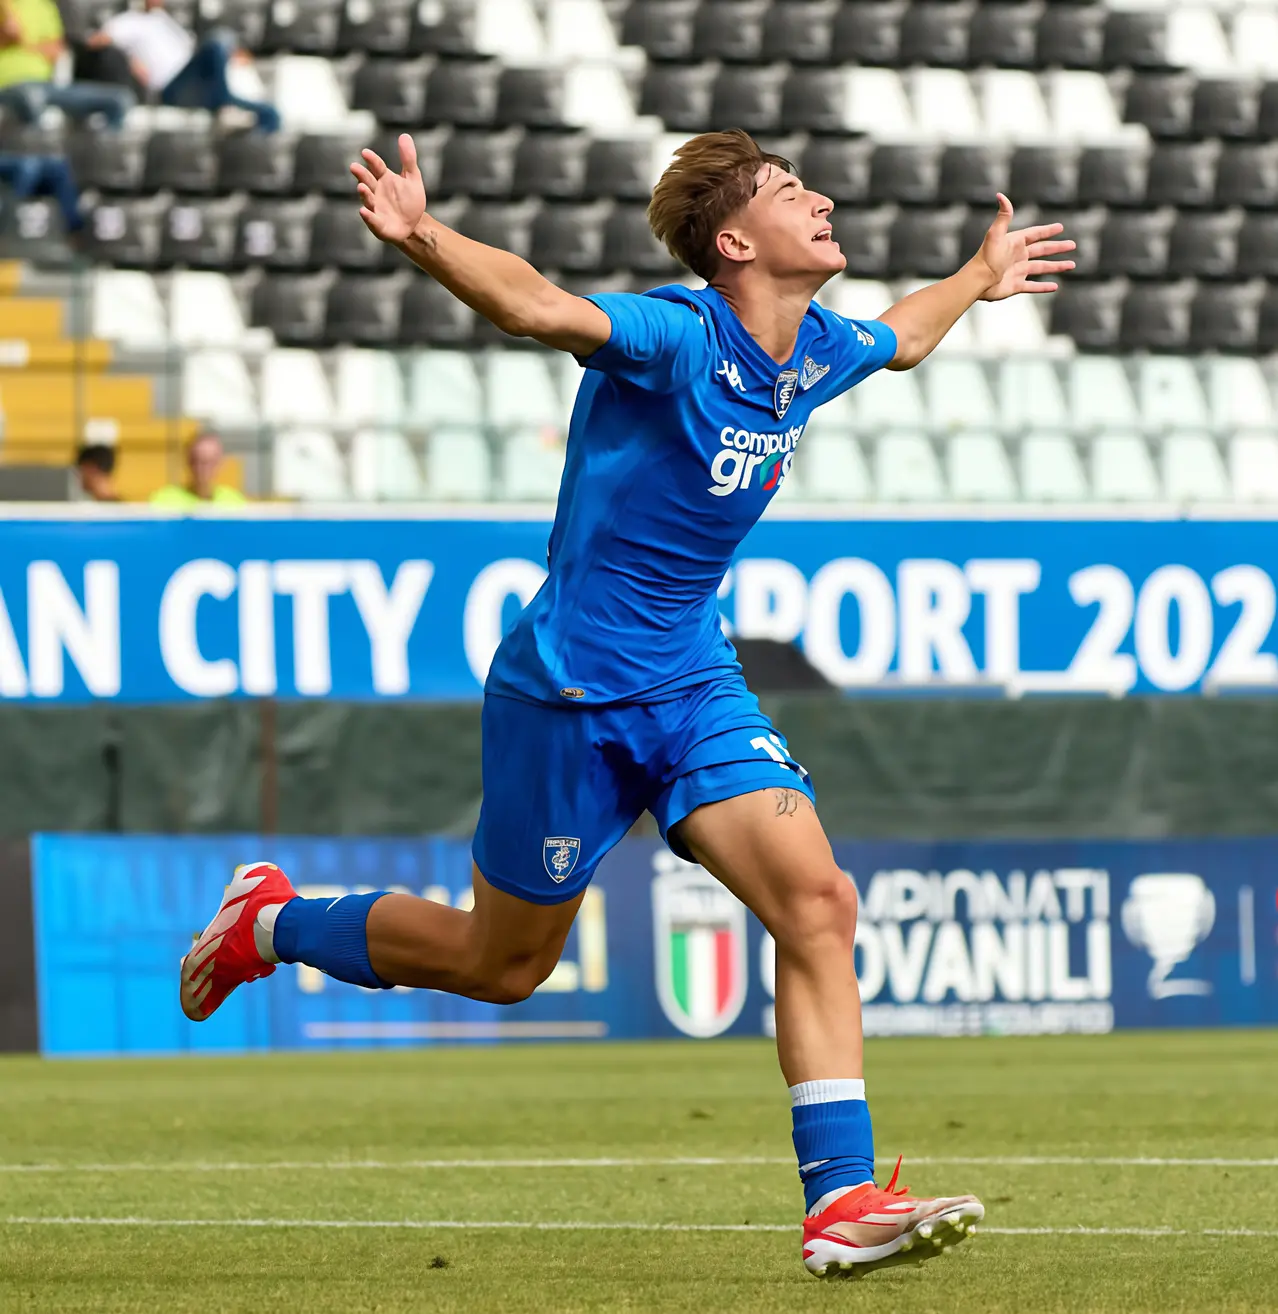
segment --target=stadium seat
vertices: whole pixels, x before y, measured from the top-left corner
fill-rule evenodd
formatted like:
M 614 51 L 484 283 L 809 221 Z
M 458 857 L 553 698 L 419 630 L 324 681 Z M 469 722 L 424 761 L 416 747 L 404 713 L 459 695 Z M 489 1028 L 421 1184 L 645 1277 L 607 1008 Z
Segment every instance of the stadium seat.
M 257 394 L 242 355 L 236 350 L 194 350 L 183 358 L 181 409 L 183 414 L 216 424 L 231 427 L 256 427 L 261 422 Z
M 1026 434 L 1021 442 L 1020 459 L 1020 485 L 1022 494 L 1029 502 L 1062 503 L 1083 503 L 1089 499 L 1087 479 L 1075 445 L 1068 433 L 1037 428 Z
M 506 182 L 510 193 L 517 197 L 538 196 L 557 199 L 574 199 L 581 195 L 586 186 L 587 165 L 592 144 L 589 134 L 578 131 L 531 131 L 516 135 L 517 145 L 513 155 L 512 175 Z M 471 195 L 501 195 L 502 178 L 495 178 L 492 192 L 477 191 L 482 176 L 472 184 Z M 460 134 L 455 134 L 449 146 Z
M 1264 292 L 1264 284 L 1246 283 L 1240 284 L 1200 284 L 1191 304 L 1189 346 L 1192 351 L 1254 352 L 1257 346 L 1260 307 Z
M 414 277 L 406 271 L 396 273 L 344 275 L 331 284 L 327 292 L 325 304 L 324 341 L 330 344 L 349 344 L 372 347 L 391 347 L 399 341 L 399 323 L 403 291 L 407 280 Z
M 1168 66 L 1188 68 L 1196 72 L 1210 75 L 1230 72 L 1234 63 L 1219 17 L 1209 8 L 1190 5 L 1175 5 L 1167 11 L 1165 61 Z
M 1198 82 L 1193 75 L 1183 72 L 1136 73 L 1128 85 L 1124 106 L 1124 117 L 1130 123 L 1143 125 L 1153 137 L 1162 139 L 1187 137 L 1192 129 L 1195 89 Z
M 327 274 L 311 275 L 275 274 L 263 276 L 253 290 L 251 302 L 251 317 L 254 324 L 270 329 L 280 343 L 301 346 L 320 344 L 324 339 L 324 319 L 327 291 L 332 278 Z
M 142 198 L 123 198 L 101 199 L 88 210 L 85 246 L 88 254 L 98 263 L 120 267 L 152 269 L 158 264 L 164 219 L 170 203 L 164 195 Z
M 92 272 L 90 323 L 90 336 L 140 350 L 162 350 L 168 345 L 167 317 L 153 278 L 147 272 L 104 269 L 97 269 Z
M 576 126 L 587 126 L 600 136 L 623 135 L 634 130 L 637 124 L 634 102 L 621 67 L 612 64 L 583 62 L 568 66 L 565 90 L 564 115 L 565 123 Z
M 952 209 L 921 211 L 902 211 L 892 227 L 889 241 L 888 270 L 891 275 L 899 277 L 916 274 L 931 278 L 947 277 L 963 263 L 960 242 L 963 213 Z
M 311 226 L 318 203 L 308 200 L 252 200 L 238 214 L 234 263 L 237 268 L 262 267 L 272 270 L 302 270 L 311 263 Z
M 458 346 L 469 343 L 474 335 L 476 317 L 475 312 L 430 278 L 421 277 L 410 280 L 402 295 L 400 314 L 400 342 L 406 345 Z
M 568 432 L 578 390 L 586 372 L 573 356 L 567 353 L 557 353 L 552 360 L 552 373 L 556 375 L 555 381 L 560 400 L 561 410 L 561 428 L 564 433 Z
M 915 130 L 928 141 L 968 143 L 980 141 L 984 135 L 979 108 L 967 74 L 956 69 L 936 68 L 913 69 L 904 76 L 914 111 Z M 922 7 L 916 3 L 911 9 Z
M 1278 439 L 1272 431 L 1250 432 L 1243 431 L 1231 437 L 1228 446 L 1228 461 L 1232 498 L 1238 502 L 1278 502 Z
M 1267 282 L 1259 307 L 1256 340 L 1256 347 L 1262 353 L 1278 351 L 1278 287 Z
M 1099 5 L 1053 4 L 1044 9 L 1038 26 L 1036 46 L 1038 66 L 1085 70 L 1100 68 L 1104 62 L 1104 49 L 1106 41 L 1106 9 Z
M 885 429 L 921 429 L 927 424 L 927 417 L 919 382 L 914 372 L 893 372 L 881 371 L 866 379 L 857 386 L 852 395 L 858 429 L 861 433 L 873 436 Z
M 648 0 L 644 2 L 629 4 L 625 11 L 621 29 L 622 44 L 641 47 L 651 59 L 665 61 L 689 60 L 692 56 L 695 15 L 698 7 L 697 0 Z
M 839 243 L 846 262 L 846 273 L 854 278 L 878 280 L 887 276 L 889 265 L 889 247 L 897 213 L 891 206 L 859 211 L 844 207 L 836 209 L 830 217 L 836 239 Z
M 1138 366 L 1138 398 L 1142 425 L 1146 431 L 1176 429 L 1202 429 L 1208 425 L 1207 402 L 1193 362 L 1185 357 L 1162 356 L 1145 358 Z
M 345 0 L 304 0 L 304 3 L 272 3 L 267 10 L 267 20 L 261 49 L 266 54 L 292 53 L 306 55 L 329 55 L 337 49 L 341 13 L 346 7 Z
M 1104 23 L 1102 62 L 1105 68 L 1166 69 L 1173 62 L 1168 59 L 1166 17 L 1162 13 L 1137 10 L 1115 10 L 1108 12 L 1098 6 L 1087 10 L 1102 18 Z
M 686 65 L 651 65 L 645 74 L 640 103 L 640 113 L 658 116 L 667 127 L 696 133 L 710 118 L 714 86 L 719 70 L 715 63 Z
M 368 4 L 348 3 L 342 6 L 337 39 L 337 50 L 341 53 L 362 52 L 393 55 L 409 48 L 413 21 L 413 10 L 419 6 L 412 0 L 370 0 Z
M 484 412 L 484 394 L 473 354 L 459 351 L 433 350 L 413 354 L 410 367 L 410 397 L 407 417 L 409 424 L 429 430 L 441 427 L 475 423 Z
M 217 199 L 201 198 L 176 200 L 165 215 L 162 231 L 159 264 L 166 268 L 181 265 L 197 269 L 226 270 L 234 266 L 239 216 L 244 202 L 238 197 Z
M 407 54 L 435 54 L 453 57 L 472 56 L 478 53 L 478 5 L 471 3 L 423 4 L 416 0 L 412 7 L 411 24 L 408 37 Z
M 926 0 L 913 0 L 904 11 L 900 31 L 899 62 L 906 66 L 917 65 L 957 69 L 964 68 L 968 63 L 970 10 L 966 5 Z
M 1005 433 L 1019 433 L 1027 430 L 1064 428 L 1071 421 L 1060 376 L 1052 362 L 1042 358 L 1002 360 L 998 368 L 997 392 L 1001 427 Z
M 772 4 L 765 14 L 763 30 L 763 48 L 772 59 L 807 65 L 823 65 L 830 61 L 835 16 L 839 8 L 821 0 L 787 0 L 787 2 Z
M 508 500 L 553 501 L 557 498 L 565 457 L 562 435 L 553 430 L 522 427 L 509 432 L 501 446 L 501 495 Z
M 78 185 L 85 190 L 94 189 L 111 194 L 132 194 L 141 189 L 147 154 L 148 134 L 127 127 L 123 130 L 95 132 L 85 127 L 69 136 L 67 154 Z
M 1010 158 L 1006 149 L 998 147 L 953 145 L 946 148 L 942 157 L 937 198 L 942 205 L 960 203 L 988 206 L 997 192 L 1007 193 L 1010 183 Z
M 783 88 L 780 128 L 783 132 L 843 133 L 848 126 L 845 104 L 846 79 L 842 69 L 792 68 Z
M 495 118 L 498 124 L 545 128 L 562 126 L 565 122 L 566 74 L 562 68 L 538 68 L 506 67 L 501 70 Z
M 495 61 L 471 61 L 451 60 L 437 64 L 430 72 L 426 83 L 424 103 L 419 111 L 420 121 L 430 124 L 450 123 L 461 126 L 488 126 L 496 120 L 502 66 Z
M 397 356 L 385 351 L 347 348 L 335 353 L 335 415 L 341 424 L 351 426 L 374 426 L 397 427 L 404 423 L 406 414 L 404 376 Z
M 1070 413 L 1074 423 L 1083 429 L 1136 428 L 1139 424 L 1139 414 L 1133 390 L 1122 359 L 1115 357 L 1083 357 L 1070 362 L 1068 377 Z
M 590 139 L 586 156 L 584 190 L 585 196 L 596 199 L 610 198 L 648 202 L 652 185 L 650 175 L 652 171 L 653 141 L 649 136 L 635 136 L 618 139 Z
M 1053 207 L 1072 207 L 1077 201 L 1079 182 L 1080 154 L 1076 148 L 1046 143 L 1042 145 L 1017 147 L 1011 157 L 1009 185 L 1005 190 L 1018 204 L 1033 203 Z
M 482 434 L 472 426 L 454 426 L 437 429 L 429 438 L 426 451 L 426 483 L 429 496 L 443 500 L 480 501 L 488 499 L 492 495 L 491 454 Z
M 969 430 L 953 434 L 946 446 L 949 493 L 954 500 L 968 502 L 1007 502 L 1015 500 L 1018 492 L 1014 473 L 1005 448 L 996 433 Z
M 1191 310 L 1195 289 L 1193 283 L 1187 280 L 1179 283 L 1160 285 L 1132 286 L 1124 300 L 1120 328 L 1119 345 L 1122 350 L 1183 352 L 1188 348 Z
M 894 297 L 886 284 L 877 280 L 846 278 L 840 278 L 826 285 L 819 299 L 832 310 L 849 318 L 861 320 L 876 320 L 893 303 Z
M 1278 208 L 1278 141 L 1260 143 L 1227 143 L 1223 149 L 1218 164 L 1216 181 L 1215 204 L 1220 207 L 1236 205 L 1258 210 Z
M 240 303 L 228 279 L 219 272 L 174 272 L 169 285 L 169 322 L 172 340 L 181 347 L 215 347 L 241 350 L 256 344 L 252 331 L 246 328 Z
M 262 417 L 270 423 L 329 426 L 334 420 L 334 407 L 324 362 L 316 352 L 301 349 L 279 348 L 266 353 L 262 361 L 260 387 Z
M 927 205 L 935 202 L 939 184 L 941 149 L 937 145 L 885 144 L 874 148 L 870 166 L 868 199 L 871 203 L 890 202 L 913 205 Z
M 887 502 L 941 502 L 946 500 L 946 492 L 939 463 L 934 448 L 926 435 L 921 432 L 900 431 L 881 436 L 875 446 L 874 459 L 874 483 L 877 499 Z
M 1170 238 L 1167 272 L 1170 277 L 1230 278 L 1234 275 L 1238 259 L 1240 231 L 1243 225 L 1243 214 L 1236 212 L 1191 212 L 1178 214 Z
M 560 395 L 551 373 L 547 357 L 542 353 L 495 350 L 486 354 L 485 419 L 488 424 L 496 428 L 532 427 L 558 429 L 562 422 L 563 407 Z
M 1170 434 L 1161 445 L 1161 467 L 1163 495 L 1169 500 L 1180 503 L 1228 501 L 1229 497 L 1228 477 L 1218 448 L 1211 435 L 1205 432 Z
M 524 61 L 531 65 L 544 64 L 546 55 L 543 29 L 532 0 L 476 0 L 475 46 L 478 51 L 514 63 Z
M 1015 297 L 997 303 L 979 302 L 968 312 L 977 344 L 983 354 L 997 356 L 1012 353 L 1039 353 L 1046 350 L 1047 340 L 1043 320 L 1031 297 Z
M 1191 131 L 1196 138 L 1220 138 L 1228 140 L 1247 140 L 1257 135 L 1260 95 L 1259 86 L 1250 79 L 1200 79 L 1194 89 Z M 1278 40 L 1278 29 L 1273 36 Z
M 227 29 L 234 31 L 245 49 L 254 52 L 261 51 L 264 42 L 267 17 L 265 0 L 219 0 L 216 4 L 198 4 L 195 11 L 196 28 L 200 35 L 207 35 L 210 30 Z
M 1234 71 L 1246 74 L 1257 74 L 1270 78 L 1278 76 L 1278 15 L 1265 6 L 1241 7 L 1234 15 L 1231 48 Z
M 253 130 L 225 135 L 217 143 L 218 190 L 223 192 L 244 191 L 257 195 L 282 196 L 290 193 L 293 185 L 297 139 L 295 134 L 286 133 L 264 134 Z
M 1150 161 L 1146 202 L 1152 206 L 1202 207 L 1211 205 L 1216 189 L 1216 167 L 1220 149 L 1219 142 L 1209 141 L 1189 143 L 1158 143 Z
M 611 207 L 606 201 L 584 204 L 547 204 L 542 206 L 534 222 L 532 244 L 533 263 L 539 267 L 557 270 L 589 271 L 601 268 L 604 254 L 604 225 Z
M 678 264 L 661 243 L 654 237 L 648 223 L 645 206 L 641 204 L 617 204 L 605 223 L 604 248 L 604 267 L 611 270 L 628 269 L 651 274 L 673 274 L 679 269 Z
M 1027 71 L 1007 69 L 992 69 L 976 75 L 981 113 L 987 139 L 996 142 L 1049 142 L 1054 138 L 1042 92 L 1035 75 Z
M 692 56 L 698 59 L 717 59 L 730 63 L 756 64 L 771 54 L 763 47 L 763 24 L 769 0 L 703 0 L 695 13 Z
M 1119 339 L 1123 304 L 1126 292 L 1121 283 L 1087 284 L 1066 282 L 1052 299 L 1054 303 L 1050 309 L 1052 333 L 1071 338 L 1080 350 L 1107 351 L 1116 349 Z
M 806 501 L 869 502 L 875 499 L 868 467 L 860 444 L 853 434 L 815 427 L 825 408 L 821 409 L 810 423 L 802 441 L 800 452 L 796 455 L 790 479 L 796 478 Z
M 968 60 L 972 67 L 992 66 L 1017 69 L 1030 69 L 1036 66 L 1036 44 L 1040 15 L 1034 6 L 1015 4 L 1004 5 L 982 4 L 974 10 L 969 31 Z
M 618 51 L 617 38 L 606 7 L 602 0 L 550 0 L 545 7 L 544 25 L 549 54 L 555 63 L 567 63 L 580 60 L 610 61 L 615 59 Z
M 875 149 L 871 143 L 862 138 L 836 137 L 813 137 L 804 149 L 800 170 L 805 186 L 827 196 L 837 204 L 862 205 L 871 189 L 871 160 L 879 151 L 901 149 L 892 147 Z
M 276 433 L 273 446 L 273 482 L 276 495 L 306 501 L 345 501 L 350 494 L 346 462 L 331 432 L 321 429 L 286 429 Z
M 510 196 L 514 188 L 516 154 L 525 135 L 517 127 L 495 132 L 460 128 L 450 135 L 444 147 L 438 189 L 440 196 L 461 195 L 484 199 L 503 199 Z M 542 134 L 531 134 L 527 140 L 535 143 L 542 138 Z
M 1171 230 L 1175 220 L 1175 212 L 1170 210 L 1152 211 L 1111 212 L 1103 230 L 1097 271 L 1102 277 L 1123 276 L 1149 278 L 1162 276 L 1166 270 L 1169 253 Z
M 353 132 L 334 131 L 322 133 L 308 133 L 300 137 L 297 144 L 292 187 L 298 193 L 319 193 L 352 202 L 354 194 L 354 185 L 349 169 L 349 164 L 360 160 L 363 147 L 386 145 L 372 142 L 366 135 Z
M 709 122 L 731 123 L 755 134 L 776 132 L 781 120 L 784 85 L 790 71 L 784 63 L 765 67 L 729 66 L 722 68 L 714 84 Z
M 1253 358 L 1215 358 L 1205 362 L 1211 427 L 1218 432 L 1248 429 L 1262 429 L 1272 427 L 1276 419 L 1270 390 L 1258 361 Z
M 1144 440 L 1138 432 L 1104 431 L 1093 439 L 1091 453 L 1092 483 L 1094 497 L 1101 501 L 1153 502 L 1158 500 L 1160 491 L 1157 474 Z
M 843 3 L 834 16 L 830 53 L 832 62 L 838 65 L 851 65 L 893 67 L 899 63 L 901 25 L 906 6 L 894 3 L 858 3 Z
M 351 102 L 354 108 L 374 114 L 381 123 L 408 128 L 426 121 L 425 115 L 427 91 L 428 63 L 423 60 L 377 58 L 366 60 L 356 71 L 352 85 Z M 461 65 L 456 76 L 460 80 L 472 65 Z M 495 106 L 496 83 L 493 78 L 493 110 Z M 431 121 L 439 121 L 437 113 Z
M 352 492 L 356 498 L 381 501 L 420 500 L 426 496 L 425 480 L 421 465 L 406 436 L 396 429 L 361 429 L 352 434 L 350 450 L 350 479 Z
M 877 141 L 886 142 L 919 140 L 919 135 L 912 108 L 899 75 L 893 69 L 866 67 L 846 69 L 842 74 L 845 96 L 842 127 L 849 131 L 865 133 Z
M 1131 125 L 1124 125 L 1119 118 L 1108 85 L 1100 73 L 1080 70 L 1056 70 L 1045 74 L 1053 136 L 1058 140 L 1100 145 L 1143 139 L 1143 131 Z
M 1077 199 L 1081 206 L 1104 205 L 1130 208 L 1140 206 L 1145 200 L 1150 163 L 1147 151 L 1141 146 L 1091 147 L 1083 150 L 1079 161 Z M 1121 217 L 1114 222 L 1122 223 Z
M 327 59 L 311 56 L 284 55 L 274 62 L 272 100 L 279 112 L 285 127 L 304 132 L 320 132 L 349 126 L 351 116 L 334 64 Z M 365 131 L 373 126 L 369 123 L 364 125 Z
M 475 203 L 469 206 L 457 224 L 458 230 L 474 240 L 503 248 L 525 259 L 531 257 L 533 226 L 539 206 L 536 201 L 521 201 L 506 204 L 494 203 Z
M 991 389 L 980 364 L 974 360 L 938 358 L 934 356 L 920 367 L 925 398 L 928 425 L 933 432 L 991 428 L 996 422 L 996 411 Z
M 1244 278 L 1259 277 L 1278 278 L 1278 214 L 1266 213 L 1248 213 L 1237 236 L 1237 276 Z

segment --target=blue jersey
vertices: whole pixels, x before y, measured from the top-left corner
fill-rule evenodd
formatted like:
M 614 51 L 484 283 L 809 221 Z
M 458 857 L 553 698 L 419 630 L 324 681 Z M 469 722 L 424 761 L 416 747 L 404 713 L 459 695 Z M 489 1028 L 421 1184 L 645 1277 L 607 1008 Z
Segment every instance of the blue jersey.
M 851 321 L 812 303 L 800 328 L 792 358 L 780 366 L 749 335 L 727 302 L 715 290 L 668 286 L 642 295 L 612 294 L 591 297 L 612 321 L 609 341 L 588 357 L 570 423 L 565 469 L 549 549 L 547 580 L 500 645 L 485 685 L 488 692 L 557 705 L 663 701 L 726 671 L 739 670 L 732 647 L 722 631 L 716 593 L 738 546 L 784 482 L 812 411 L 886 364 L 896 352 L 895 334 L 885 323 Z

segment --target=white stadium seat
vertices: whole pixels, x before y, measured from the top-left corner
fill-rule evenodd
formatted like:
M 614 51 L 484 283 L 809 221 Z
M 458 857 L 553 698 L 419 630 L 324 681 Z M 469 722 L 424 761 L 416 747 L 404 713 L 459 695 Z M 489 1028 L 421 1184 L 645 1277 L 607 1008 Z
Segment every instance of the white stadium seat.
M 905 75 L 917 129 L 924 138 L 939 141 L 973 142 L 983 139 L 984 132 L 976 99 L 966 73 L 956 69 L 927 68 L 915 70 Z
M 1228 458 L 1233 499 L 1240 502 L 1278 502 L 1278 437 L 1272 432 L 1240 432 L 1229 440 Z
M 1016 479 L 1004 445 L 995 433 L 973 431 L 954 435 L 946 442 L 950 497 L 957 501 L 992 502 L 1009 502 L 1017 498 Z
M 984 371 L 979 362 L 969 359 L 950 359 L 933 357 L 918 368 L 926 398 L 928 423 L 933 430 L 958 430 L 971 427 L 990 428 L 996 423 L 995 403 Z
M 161 350 L 168 346 L 167 317 L 154 281 L 150 274 L 141 271 L 95 270 L 93 275 L 90 326 L 92 336 L 135 349 Z
M 601 0 L 549 0 L 546 10 L 547 39 L 551 55 L 556 62 L 584 59 L 608 60 L 615 57 L 618 49 L 615 33 Z
M 356 497 L 371 500 L 419 500 L 425 496 L 425 485 L 421 465 L 404 435 L 398 430 L 366 430 L 357 431 L 352 437 L 350 462 L 352 491 Z
M 1030 428 L 1055 429 L 1066 427 L 1069 422 L 1069 413 L 1060 376 L 1051 361 L 1039 358 L 1005 360 L 998 368 L 998 391 L 1001 425 L 1006 432 L 1015 432 Z
M 487 423 L 498 427 L 521 426 L 545 426 L 558 429 L 564 420 L 562 399 L 552 377 L 548 357 L 543 353 L 495 349 L 487 354 L 485 388 Z
M 893 69 L 858 67 L 846 71 L 844 81 L 844 125 L 849 131 L 865 133 L 880 142 L 898 142 L 916 140 L 919 136 L 910 103 L 898 74 Z
M 874 493 L 867 464 L 859 442 L 850 433 L 833 430 L 819 430 L 814 433 L 809 425 L 796 454 L 786 487 L 793 481 L 797 481 L 796 491 L 809 501 L 868 502 L 874 499 Z
M 1146 431 L 1165 429 L 1204 429 L 1209 423 L 1207 402 L 1193 361 L 1182 357 L 1156 356 L 1142 361 L 1139 368 L 1138 383 L 1141 418 Z
M 557 497 L 565 459 L 564 444 L 544 429 L 521 428 L 508 434 L 503 445 L 501 495 L 508 500 L 554 501 Z
M 1139 424 L 1139 417 L 1133 392 L 1121 358 L 1099 357 L 1083 356 L 1070 363 L 1070 412 L 1074 424 L 1081 428 L 1136 428 Z
M 839 278 L 826 285 L 820 298 L 822 303 L 835 312 L 848 318 L 860 320 L 875 320 L 892 305 L 895 299 L 885 283 L 875 280 Z
M 1076 447 L 1068 432 L 1036 430 L 1026 434 L 1021 444 L 1021 487 L 1023 496 L 1030 502 L 1051 502 L 1080 503 L 1088 500 L 1089 494 L 1086 476 Z
M 178 271 L 172 275 L 169 298 L 171 335 L 175 343 L 185 347 L 201 346 L 245 348 L 248 333 L 239 301 L 227 277 L 217 272 Z M 262 330 L 252 330 L 259 346 Z M 256 345 L 251 338 L 248 345 Z
M 1208 394 L 1212 426 L 1220 430 L 1256 428 L 1260 429 L 1273 424 L 1275 419 L 1272 397 L 1259 362 L 1252 358 L 1222 357 L 1207 362 Z
M 1241 74 L 1257 74 L 1270 77 L 1278 76 L 1278 15 L 1272 7 L 1242 9 L 1234 15 L 1231 36 L 1231 53 L 1236 73 Z
M 1099 72 L 1074 70 L 1056 70 L 1046 74 L 1050 117 L 1054 136 L 1057 140 L 1092 145 L 1105 145 L 1147 139 L 1147 130 L 1141 125 L 1123 124 L 1108 84 Z
M 1171 433 L 1163 441 L 1161 453 L 1163 491 L 1166 498 L 1174 502 L 1227 501 L 1230 495 L 1228 478 L 1218 447 L 1209 433 Z
M 182 411 L 187 415 L 227 427 L 256 427 L 260 422 L 259 404 L 252 379 L 243 359 L 238 352 L 226 350 L 192 351 L 185 356 L 182 369 Z
M 563 118 L 565 123 L 587 127 L 601 136 L 626 133 L 635 127 L 637 120 L 633 98 L 622 70 L 611 63 L 596 62 L 570 64 L 566 72 Z
M 1100 433 L 1092 443 L 1092 483 L 1095 499 L 1102 501 L 1154 502 L 1158 500 L 1161 492 L 1157 475 L 1147 446 L 1140 433 L 1115 431 Z
M 311 350 L 298 348 L 279 348 L 268 353 L 263 359 L 260 383 L 262 414 L 264 419 L 272 423 L 328 425 L 334 421 L 334 408 L 326 371 L 318 354 Z
M 908 428 L 926 425 L 926 414 L 917 378 L 913 372 L 891 372 L 884 370 L 871 375 L 851 390 L 859 430 L 873 434 L 886 427 Z
M 340 501 L 350 496 L 345 462 L 331 432 L 317 429 L 285 429 L 276 434 L 274 444 L 274 487 L 276 494 L 282 497 L 314 501 Z
M 985 130 L 989 140 L 1006 142 L 1046 142 L 1052 138 L 1052 130 L 1042 92 L 1035 74 L 1021 70 L 997 69 L 984 72 L 976 75 Z
M 435 430 L 428 442 L 426 460 L 427 496 L 444 500 L 483 501 L 492 496 L 491 454 L 482 432 L 473 426 L 446 426 Z
M 477 0 L 475 23 L 475 46 L 479 51 L 517 63 L 536 63 L 545 57 L 545 43 L 542 27 L 531 0 Z
M 437 350 L 415 353 L 412 359 L 410 397 L 408 416 L 410 423 L 424 427 L 446 424 L 463 424 L 476 422 L 484 414 L 483 392 L 474 356 L 462 351 Z
M 274 60 L 273 101 L 286 128 L 304 132 L 346 129 L 374 132 L 377 124 L 370 114 L 350 112 L 333 61 L 319 57 L 286 55 Z
M 1202 75 L 1227 75 L 1234 71 L 1234 58 L 1218 15 L 1205 6 L 1178 5 L 1168 10 L 1167 18 L 1166 55 L 1170 66 L 1189 68 Z
M 364 349 L 344 349 L 336 353 L 336 410 L 338 419 L 344 424 L 355 426 L 367 424 L 395 426 L 403 424 L 406 410 L 403 373 L 397 358 L 389 352 Z
M 919 432 L 896 432 L 879 438 L 875 452 L 875 485 L 877 496 L 882 501 L 942 502 L 947 496 L 935 451 L 926 434 Z
M 1008 353 L 1033 353 L 1045 351 L 1047 338 L 1042 316 L 1037 308 L 1035 295 L 1023 295 L 996 302 L 979 302 L 967 313 L 971 321 L 977 346 L 984 355 L 1001 356 Z

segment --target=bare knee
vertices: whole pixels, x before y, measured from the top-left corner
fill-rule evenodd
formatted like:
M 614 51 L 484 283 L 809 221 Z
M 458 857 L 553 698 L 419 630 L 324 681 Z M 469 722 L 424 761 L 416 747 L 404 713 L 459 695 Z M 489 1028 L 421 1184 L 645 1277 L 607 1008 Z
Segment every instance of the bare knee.
M 556 964 L 556 959 L 544 954 L 515 958 L 509 958 L 487 965 L 480 971 L 472 997 L 493 1003 L 507 1005 L 521 1002 L 529 998 L 539 985 L 548 978 Z
M 786 893 L 786 898 L 770 919 L 768 928 L 780 951 L 802 957 L 831 948 L 850 951 L 855 935 L 858 905 L 855 885 L 841 869 L 831 863 L 795 883 Z

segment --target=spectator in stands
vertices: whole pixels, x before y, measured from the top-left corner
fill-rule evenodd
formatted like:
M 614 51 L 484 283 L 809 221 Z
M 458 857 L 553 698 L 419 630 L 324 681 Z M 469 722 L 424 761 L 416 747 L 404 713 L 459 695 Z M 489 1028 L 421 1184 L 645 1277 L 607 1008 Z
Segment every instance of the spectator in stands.
M 241 491 L 217 482 L 217 478 L 224 456 L 221 440 L 213 431 L 205 430 L 192 440 L 187 450 L 188 479 L 185 485 L 170 484 L 156 492 L 151 499 L 152 505 L 175 509 L 194 509 L 206 506 L 238 506 L 247 503 Z
M 80 448 L 76 456 L 76 471 L 82 492 L 91 500 L 98 502 L 117 502 L 121 500 L 114 483 L 114 474 L 116 462 L 116 452 L 114 447 L 104 444 L 89 444 Z
M 80 193 L 67 161 L 56 156 L 40 155 L 28 155 L 0 151 L 0 182 L 7 185 L 15 201 L 21 202 L 38 195 L 49 195 L 58 202 L 69 235 L 77 234 L 82 228 L 84 221 L 80 211 Z
M 66 49 L 61 18 L 53 0 L 0 0 L 0 106 L 28 124 L 36 122 L 45 108 L 54 105 L 76 120 L 100 113 L 114 127 L 120 127 L 127 111 L 136 102 L 133 93 L 124 87 L 93 83 L 56 84 L 53 80 L 55 65 Z
M 124 12 L 112 16 L 86 43 L 90 50 L 118 49 L 127 57 L 134 79 L 165 105 L 218 111 L 229 106 L 253 113 L 261 130 L 274 133 L 280 127 L 280 117 L 273 105 L 237 96 L 231 88 L 232 65 L 247 59 L 232 31 L 212 32 L 199 43 L 177 20 L 165 11 L 164 0 L 145 0 L 145 10 Z

